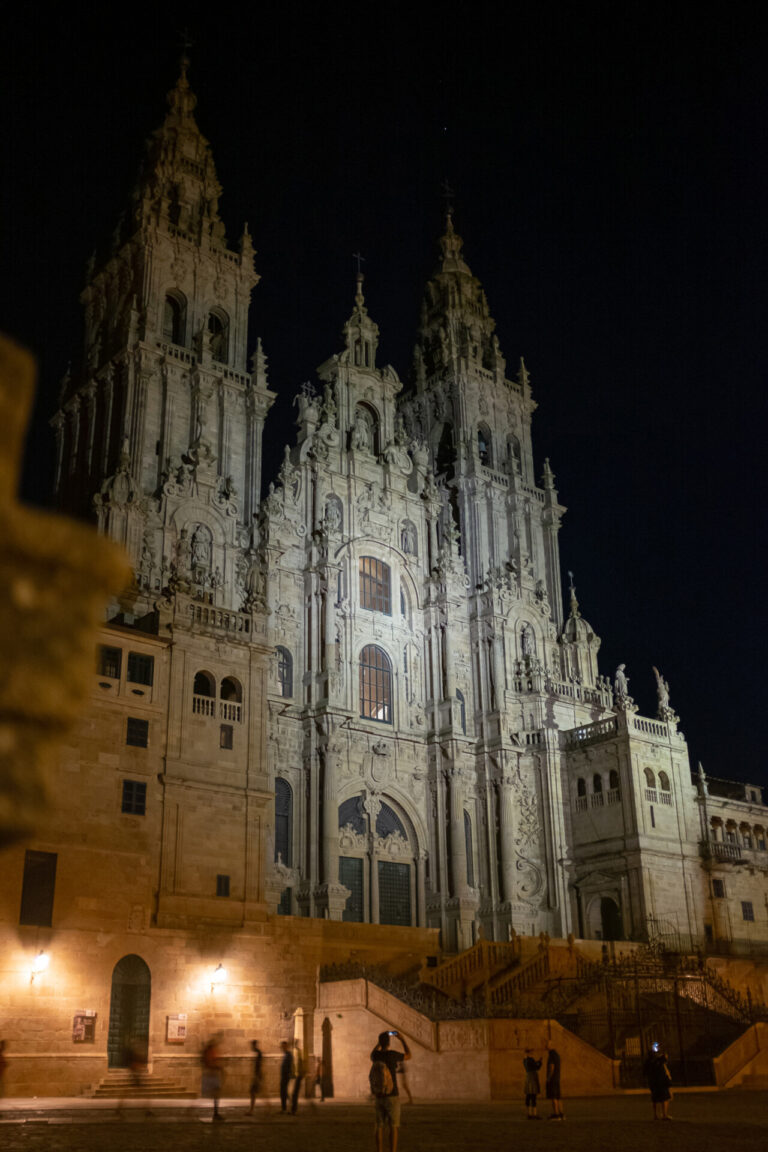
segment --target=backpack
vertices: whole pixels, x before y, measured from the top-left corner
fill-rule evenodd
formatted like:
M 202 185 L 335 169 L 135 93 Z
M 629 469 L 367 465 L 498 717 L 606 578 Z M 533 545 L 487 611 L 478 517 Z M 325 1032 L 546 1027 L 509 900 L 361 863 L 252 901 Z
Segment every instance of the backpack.
M 369 1085 L 372 1094 L 377 1097 L 384 1097 L 392 1094 L 394 1090 L 394 1083 L 392 1074 L 387 1063 L 382 1060 L 374 1060 L 372 1064 L 369 1075 Z

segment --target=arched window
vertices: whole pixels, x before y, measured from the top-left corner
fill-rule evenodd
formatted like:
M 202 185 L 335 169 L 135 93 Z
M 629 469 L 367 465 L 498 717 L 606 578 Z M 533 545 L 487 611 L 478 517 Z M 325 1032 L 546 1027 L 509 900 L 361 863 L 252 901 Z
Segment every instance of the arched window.
M 225 313 L 217 309 L 210 312 L 208 318 L 208 331 L 210 335 L 210 350 L 212 359 L 222 363 L 228 363 L 229 320 Z
M 378 836 L 385 838 L 393 833 L 400 835 L 404 840 L 408 841 L 408 836 L 405 828 L 401 820 L 391 807 L 385 803 L 382 803 L 376 818 L 376 832 Z
M 277 669 L 278 689 L 281 696 L 285 698 L 291 698 L 293 695 L 293 662 L 291 654 L 288 649 L 283 646 L 279 645 L 276 647 L 277 659 Z
M 365 816 L 362 807 L 362 796 L 358 795 L 346 800 L 338 807 L 338 823 L 340 829 L 350 826 L 356 834 L 365 834 L 367 830 Z
M 602 776 L 598 773 L 593 774 L 593 792 L 597 794 L 602 793 L 603 787 Z
M 651 789 L 655 789 L 656 785 L 655 775 L 649 766 L 643 769 L 646 781 L 647 787 Z
M 220 688 L 220 699 L 232 703 L 242 703 L 242 688 L 240 682 L 234 677 L 228 676 L 222 680 Z
M 165 295 L 163 313 L 163 339 L 178 345 L 184 345 L 185 335 L 185 305 L 183 297 L 177 292 L 172 292 Z
M 577 778 L 577 797 L 584 797 L 587 795 L 587 791 L 586 782 L 584 778 Z
M 362 608 L 373 611 L 379 611 L 391 616 L 391 575 L 389 566 L 374 557 L 364 556 L 360 558 L 359 570 L 360 586 L 360 603 Z
M 466 859 L 467 863 L 466 867 L 467 873 L 466 881 L 469 887 L 475 887 L 474 874 L 473 845 L 471 819 L 468 812 L 465 809 L 463 814 L 464 822 L 465 841 Z
M 478 453 L 481 465 L 488 467 L 492 467 L 493 462 L 492 457 L 492 443 L 490 431 L 486 425 L 479 425 L 477 435 Z
M 661 791 L 666 792 L 670 792 L 671 788 L 669 778 L 665 771 L 661 771 L 659 774 L 659 787 Z
M 293 811 L 293 796 L 291 787 L 285 779 L 278 777 L 275 782 L 275 863 L 279 860 L 287 867 L 292 867 L 292 833 Z
M 385 723 L 392 723 L 392 673 L 391 664 L 385 652 L 377 646 L 369 645 L 362 649 L 360 660 L 360 715 L 364 718 Z
M 462 734 L 466 735 L 466 709 L 465 698 L 463 694 L 460 690 L 456 690 L 456 698 L 459 704 L 460 710 L 460 723 Z
M 193 692 L 197 695 L 212 697 L 215 695 L 215 679 L 211 674 L 205 671 L 200 671 L 195 675 Z
M 609 788 L 612 790 L 617 790 L 619 787 L 619 774 L 615 769 L 611 769 L 609 775 Z

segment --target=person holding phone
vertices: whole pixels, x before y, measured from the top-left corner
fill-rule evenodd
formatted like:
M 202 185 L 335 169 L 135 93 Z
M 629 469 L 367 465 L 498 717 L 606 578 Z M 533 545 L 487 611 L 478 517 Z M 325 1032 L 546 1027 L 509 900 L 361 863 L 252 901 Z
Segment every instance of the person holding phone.
M 411 1059 L 411 1053 L 406 1041 L 396 1030 L 388 1030 L 379 1035 L 377 1044 L 371 1053 L 372 1066 L 378 1063 L 385 1065 L 391 1081 L 391 1088 L 373 1088 L 375 1097 L 375 1130 L 376 1152 L 385 1152 L 384 1137 L 385 1129 L 389 1130 L 389 1152 L 396 1152 L 397 1148 L 400 1120 L 400 1104 L 397 1080 L 397 1074 L 404 1062 Z M 393 1050 L 390 1045 L 393 1038 L 397 1038 L 402 1045 L 403 1051 Z M 374 1076 L 372 1067 L 371 1083 L 380 1083 L 383 1077 Z
M 645 1061 L 643 1070 L 647 1080 L 652 1102 L 654 1119 L 671 1120 L 668 1114 L 669 1102 L 672 1096 L 670 1087 L 672 1078 L 668 1065 L 668 1057 L 661 1049 L 659 1042 L 655 1041 L 651 1045 L 649 1053 Z

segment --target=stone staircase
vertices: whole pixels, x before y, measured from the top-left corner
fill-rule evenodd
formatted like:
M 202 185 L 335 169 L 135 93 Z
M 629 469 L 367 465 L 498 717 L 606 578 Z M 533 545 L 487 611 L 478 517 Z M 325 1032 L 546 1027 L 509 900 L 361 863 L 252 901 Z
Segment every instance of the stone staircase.
M 135 1084 L 133 1075 L 127 1070 L 118 1069 L 109 1071 L 101 1081 L 84 1094 L 94 1098 L 135 1099 L 154 1099 L 158 1098 L 175 1099 L 196 1099 L 198 1094 L 173 1080 L 153 1074 L 145 1073 L 140 1074 L 140 1084 Z
M 495 942 L 482 940 L 455 956 L 451 956 L 435 967 L 422 969 L 419 975 L 421 983 L 435 989 L 453 999 L 462 1000 L 479 988 L 487 984 L 496 976 L 520 963 L 521 947 L 519 938 L 509 942 Z

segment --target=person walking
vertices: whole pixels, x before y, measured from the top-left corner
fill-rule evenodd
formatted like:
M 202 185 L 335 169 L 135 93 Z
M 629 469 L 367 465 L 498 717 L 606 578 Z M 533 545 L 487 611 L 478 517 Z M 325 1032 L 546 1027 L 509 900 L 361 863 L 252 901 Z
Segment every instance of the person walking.
M 671 1090 L 671 1074 L 669 1070 L 667 1055 L 661 1051 L 659 1042 L 654 1042 L 646 1059 L 643 1068 L 648 1084 L 652 1102 L 654 1119 L 672 1120 L 668 1113 L 669 1103 L 672 1097 Z
M 313 1096 L 315 1091 L 319 1093 L 321 1102 L 324 1102 L 325 1098 L 324 1094 L 323 1071 L 323 1063 L 322 1058 L 318 1056 L 315 1063 L 315 1072 L 313 1086 Z
M 220 1111 L 220 1103 L 222 1083 L 223 1068 L 220 1050 L 220 1041 L 218 1036 L 214 1036 L 204 1046 L 201 1056 L 202 1077 L 201 1094 L 205 1097 L 210 1097 L 213 1102 L 213 1111 L 212 1120 L 216 1122 L 224 1121 L 224 1117 Z
M 537 1112 L 537 1097 L 540 1092 L 540 1086 L 538 1072 L 542 1064 L 542 1059 L 535 1060 L 532 1049 L 526 1047 L 523 1062 L 525 1077 L 525 1101 L 528 1119 L 541 1119 Z
M 250 1107 L 246 1114 L 251 1115 L 254 1113 L 255 1101 L 261 1090 L 262 1072 L 262 1053 L 260 1049 L 258 1040 L 254 1040 L 250 1043 L 253 1054 L 253 1064 L 252 1077 L 250 1087 Z
M 291 1098 L 291 1114 L 297 1114 L 298 1100 L 301 1088 L 306 1072 L 306 1068 L 301 1046 L 298 1040 L 294 1042 L 293 1065 L 293 1073 L 294 1081 Z
M 545 1074 L 545 1088 L 546 1098 L 550 1101 L 552 1110 L 549 1119 L 562 1121 L 564 1117 L 562 1109 L 560 1081 L 560 1074 L 561 1060 L 560 1055 L 550 1040 L 546 1044 L 547 1060 Z
M 369 1076 L 369 1083 L 375 1099 L 375 1134 L 376 1152 L 385 1152 L 384 1139 L 385 1129 L 389 1134 L 389 1152 L 397 1152 L 400 1121 L 400 1102 L 398 1089 L 397 1074 L 404 1062 L 411 1059 L 411 1053 L 406 1041 L 395 1029 L 379 1034 L 378 1041 L 370 1056 L 372 1064 Z M 392 1037 L 398 1038 L 403 1047 L 403 1052 L 390 1049 Z
M 293 1056 L 288 1041 L 282 1041 L 281 1046 L 282 1056 L 280 1066 L 280 1074 L 279 1089 L 280 1093 L 281 1109 L 283 1113 L 287 1112 L 288 1092 L 289 1084 L 293 1074 Z

